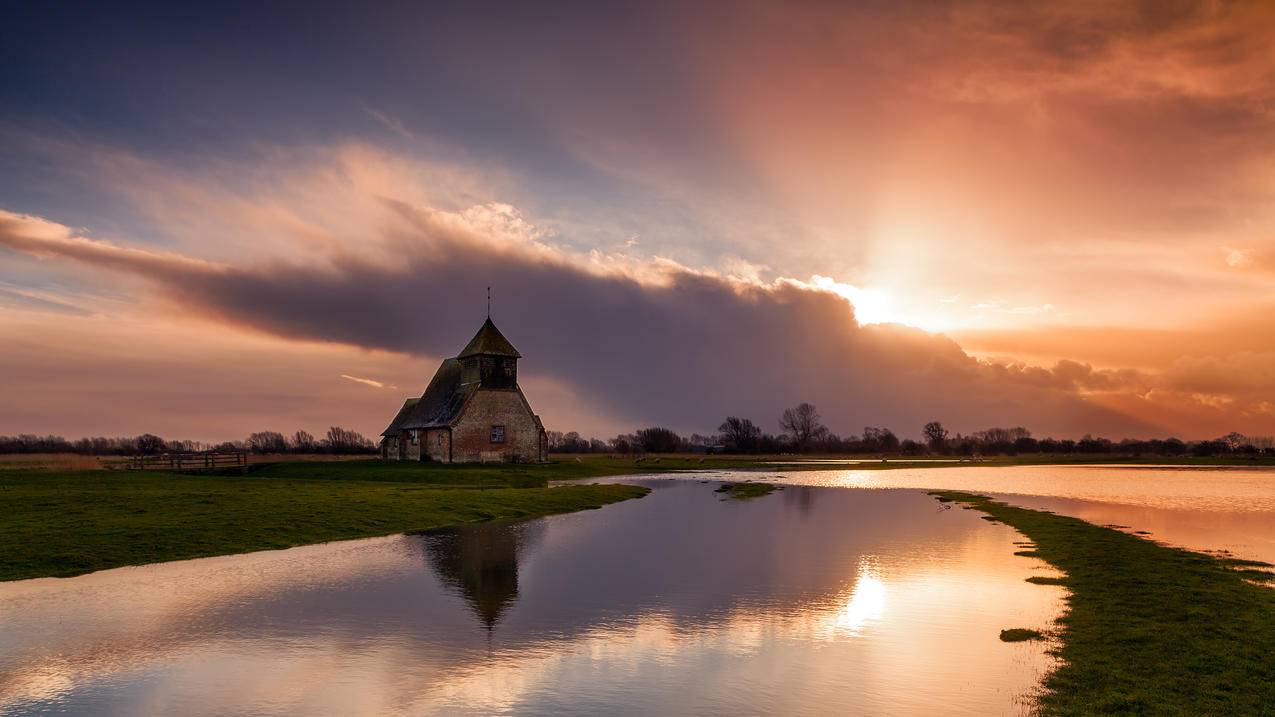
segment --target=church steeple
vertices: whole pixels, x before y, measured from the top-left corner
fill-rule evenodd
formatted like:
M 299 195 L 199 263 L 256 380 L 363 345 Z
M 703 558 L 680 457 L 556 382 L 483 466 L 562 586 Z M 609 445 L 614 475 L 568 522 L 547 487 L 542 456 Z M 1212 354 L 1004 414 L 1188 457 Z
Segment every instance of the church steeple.
M 520 354 L 495 326 L 490 317 L 488 317 L 473 338 L 456 358 L 462 359 L 476 355 L 507 356 L 505 357 L 521 358 Z
M 482 388 L 512 389 L 517 387 L 516 375 L 517 361 L 522 356 L 496 327 L 489 316 L 475 335 L 457 357 L 462 363 L 462 381 L 466 383 L 479 382 Z

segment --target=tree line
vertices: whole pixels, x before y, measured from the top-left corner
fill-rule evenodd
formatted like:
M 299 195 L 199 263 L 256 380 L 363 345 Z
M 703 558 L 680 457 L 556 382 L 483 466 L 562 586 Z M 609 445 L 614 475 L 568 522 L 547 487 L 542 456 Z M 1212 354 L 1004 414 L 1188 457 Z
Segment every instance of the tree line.
M 156 455 L 165 453 L 228 452 L 247 452 L 263 454 L 313 454 L 317 453 L 338 454 L 372 454 L 378 451 L 377 444 L 355 431 L 335 426 L 329 428 L 326 436 L 319 438 L 301 429 L 288 436 L 272 431 L 253 432 L 244 440 L 215 443 L 187 440 L 168 440 L 150 433 L 132 437 L 86 437 L 71 441 L 61 436 L 24 434 L 13 436 L 0 436 L 0 454 L 73 453 L 88 455 Z
M 868 426 L 859 434 L 841 436 L 829 430 L 814 404 L 802 403 L 784 410 L 779 417 L 780 434 L 768 434 L 749 418 L 728 415 L 714 433 L 683 436 L 666 427 L 652 426 L 608 439 L 584 438 L 577 432 L 548 431 L 549 452 L 558 453 L 757 453 L 761 454 L 796 453 L 853 454 L 919 456 L 934 455 L 962 457 L 1031 454 L 1098 454 L 1181 456 L 1248 455 L 1275 455 L 1275 439 L 1269 436 L 1246 436 L 1236 432 L 1213 440 L 1184 441 L 1177 438 L 1143 440 L 1127 439 L 1118 441 L 1087 435 L 1080 439 L 1037 438 L 1026 427 L 994 427 L 964 435 L 950 432 L 938 420 L 921 426 L 921 440 L 901 438 L 888 428 Z

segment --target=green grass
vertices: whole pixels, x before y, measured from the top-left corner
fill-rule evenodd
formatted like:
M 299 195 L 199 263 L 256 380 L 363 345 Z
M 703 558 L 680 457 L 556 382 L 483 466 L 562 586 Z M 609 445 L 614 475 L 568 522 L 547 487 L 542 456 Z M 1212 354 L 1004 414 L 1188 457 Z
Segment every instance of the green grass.
M 99 471 L 62 472 L 6 471 L 0 474 L 0 580 L 72 575 L 116 567 L 382 535 L 488 520 L 516 520 L 597 507 L 646 494 L 645 488 L 623 485 L 576 485 L 556 488 L 516 487 L 533 483 L 512 467 L 503 481 L 497 469 L 454 471 L 410 471 L 373 461 L 264 467 L 249 476 L 201 476 Z M 542 487 L 548 473 L 536 474 L 534 484 Z
M 715 492 L 725 494 L 726 498 L 736 500 L 747 500 L 768 495 L 776 490 L 777 486 L 768 483 L 752 482 L 742 482 L 738 483 L 723 483 Z
M 1045 679 L 1039 705 L 1045 715 L 1133 714 L 1176 715 L 1270 714 L 1275 701 L 1275 590 L 1252 582 L 1271 578 L 1255 561 L 1229 560 L 1159 545 L 1143 538 L 1056 514 L 1010 506 L 979 495 L 952 491 L 932 492 L 940 501 L 961 503 L 1011 525 L 1033 541 L 1035 549 L 1016 554 L 1039 557 L 1067 574 L 1059 582 L 1070 590 L 1066 611 L 1051 634 L 1053 650 L 1064 662 Z

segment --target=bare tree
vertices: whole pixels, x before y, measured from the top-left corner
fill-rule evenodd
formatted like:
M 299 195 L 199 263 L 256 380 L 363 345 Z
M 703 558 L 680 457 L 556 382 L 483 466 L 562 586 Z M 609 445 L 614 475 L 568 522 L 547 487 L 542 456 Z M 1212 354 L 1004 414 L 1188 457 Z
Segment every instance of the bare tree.
M 682 439 L 670 429 L 656 426 L 638 430 L 635 434 L 638 445 L 645 453 L 672 453 L 680 450 Z
M 161 453 L 167 448 L 167 443 L 161 437 L 148 433 L 137 437 L 136 442 L 137 451 L 142 454 L 149 455 Z
M 749 419 L 730 416 L 717 428 L 722 435 L 723 441 L 738 450 L 747 451 L 754 449 L 761 437 L 761 429 Z
M 944 449 L 949 433 L 939 421 L 933 421 L 926 424 L 923 429 L 923 434 L 927 443 L 932 450 L 938 451 Z
M 803 452 L 812 441 L 820 439 L 829 432 L 828 428 L 822 424 L 820 415 L 814 405 L 804 402 L 792 408 L 785 409 L 780 419 L 780 425 L 782 430 L 791 437 L 799 453 Z
M 316 448 L 316 441 L 314 436 L 308 432 L 303 430 L 297 430 L 292 437 L 292 449 L 298 453 L 313 453 Z
M 261 454 L 286 452 L 287 446 L 286 440 L 282 434 L 274 431 L 264 431 L 251 433 L 245 442 L 249 450 L 255 453 Z

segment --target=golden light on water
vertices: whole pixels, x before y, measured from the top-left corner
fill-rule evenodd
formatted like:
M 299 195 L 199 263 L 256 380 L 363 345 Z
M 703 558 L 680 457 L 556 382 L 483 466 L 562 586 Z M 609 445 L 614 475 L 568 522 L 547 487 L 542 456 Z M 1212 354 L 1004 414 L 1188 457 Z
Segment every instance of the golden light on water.
M 888 591 L 885 583 L 866 564 L 861 567 L 849 599 L 842 610 L 837 614 L 833 624 L 835 629 L 858 635 L 867 625 L 882 618 L 886 611 L 888 599 Z

